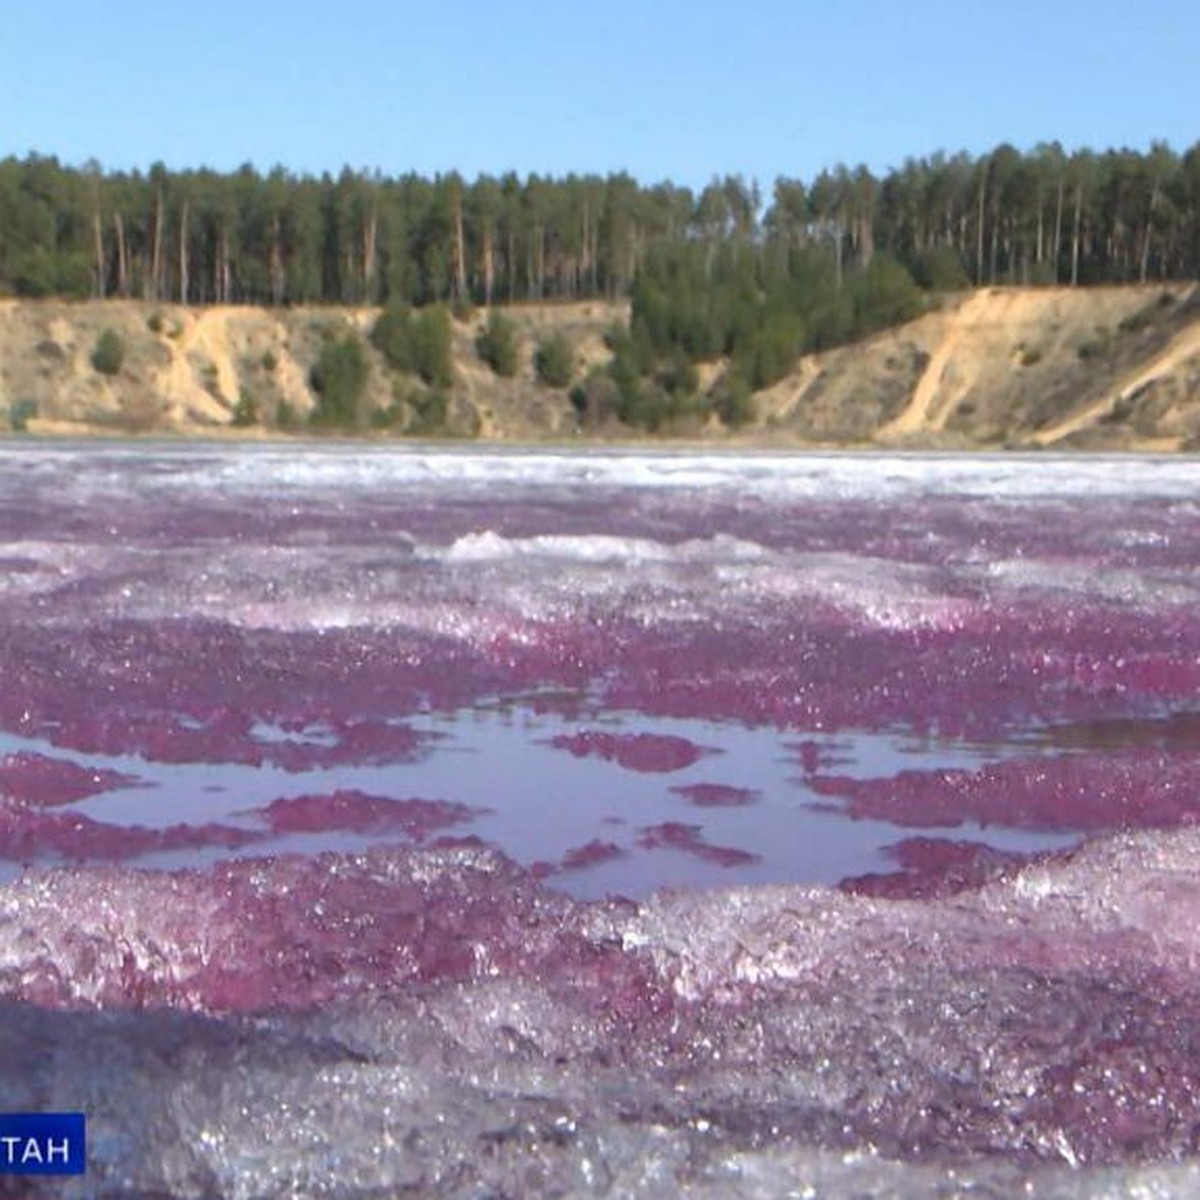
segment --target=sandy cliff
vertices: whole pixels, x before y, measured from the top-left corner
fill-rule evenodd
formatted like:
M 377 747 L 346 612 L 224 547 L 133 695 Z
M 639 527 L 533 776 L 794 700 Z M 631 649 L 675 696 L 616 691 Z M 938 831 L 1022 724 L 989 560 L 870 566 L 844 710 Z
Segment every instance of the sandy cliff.
M 992 446 L 1186 449 L 1200 447 L 1200 288 L 1193 286 L 1094 289 L 986 289 L 951 299 L 914 322 L 851 346 L 804 358 L 787 378 L 757 396 L 758 420 L 735 440 L 782 444 L 871 444 L 943 447 Z M 35 432 L 214 433 L 233 428 L 240 409 L 248 436 L 265 427 L 301 427 L 315 403 L 310 374 L 326 336 L 351 329 L 365 336 L 375 319 L 374 310 L 222 308 L 194 309 L 126 301 L 80 303 L 0 300 L 0 424 Z M 570 337 L 584 366 L 605 360 L 604 330 L 627 311 L 597 303 L 510 309 L 519 331 L 522 365 L 515 379 L 500 380 L 478 359 L 473 342 L 483 314 L 455 324 L 456 379 L 447 413 L 446 432 L 516 440 L 575 436 L 576 417 L 566 392 L 539 386 L 532 367 L 533 346 L 547 332 L 560 329 Z M 384 410 L 404 387 L 369 346 L 368 406 Z M 107 375 L 93 364 L 97 341 L 105 329 L 117 333 L 125 354 L 118 371 Z M 732 436 L 714 421 L 703 435 L 719 442 Z M 703 369 L 706 382 L 720 376 L 722 363 Z
M 817 439 L 919 446 L 992 445 L 1178 449 L 1200 443 L 1200 291 L 1194 286 L 1081 289 L 984 289 L 959 298 L 913 322 L 856 345 L 806 359 L 795 374 L 760 396 L 760 406 L 771 425 Z

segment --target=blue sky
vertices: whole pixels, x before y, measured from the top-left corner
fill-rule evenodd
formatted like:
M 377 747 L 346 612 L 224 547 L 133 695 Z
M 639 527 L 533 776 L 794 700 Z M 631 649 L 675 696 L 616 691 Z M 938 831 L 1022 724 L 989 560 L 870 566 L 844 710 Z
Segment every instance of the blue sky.
M 640 179 L 701 186 L 715 174 L 741 173 L 768 186 L 778 174 L 806 178 L 840 161 L 881 170 L 935 150 L 982 152 L 1005 140 L 1023 149 L 1055 138 L 1068 147 L 1145 146 L 1157 138 L 1184 150 L 1200 137 L 1200 2 L 1181 0 L 910 0 L 744 1 L 598 0 L 587 4 L 525 0 L 323 3 L 233 0 L 148 3 L 14 0 L 0 25 L 0 155 L 37 151 L 77 165 L 93 157 L 109 168 L 208 166 L 226 170 L 248 161 L 312 174 L 348 165 L 399 172 L 630 172 Z

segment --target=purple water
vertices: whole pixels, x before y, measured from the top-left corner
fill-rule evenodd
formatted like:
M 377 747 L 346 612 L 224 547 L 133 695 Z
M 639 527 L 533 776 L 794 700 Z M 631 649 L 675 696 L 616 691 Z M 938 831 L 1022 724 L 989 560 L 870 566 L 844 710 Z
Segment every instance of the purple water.
M 38 445 L 0 448 L 0 995 L 0 1110 L 65 1107 L 90 1113 L 93 1169 L 72 1195 L 860 1195 L 1192 1195 L 1200 1181 L 1196 1076 L 1200 1069 L 1200 465 L 1188 460 L 721 455 Z

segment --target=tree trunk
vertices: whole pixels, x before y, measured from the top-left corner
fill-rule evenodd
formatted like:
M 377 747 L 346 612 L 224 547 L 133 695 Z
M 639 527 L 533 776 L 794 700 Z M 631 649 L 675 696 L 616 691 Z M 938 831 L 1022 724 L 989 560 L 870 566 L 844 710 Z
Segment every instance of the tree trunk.
M 1140 261 L 1139 282 L 1143 284 L 1147 282 L 1151 242 L 1151 232 L 1153 215 L 1159 199 L 1159 187 L 1157 181 L 1153 188 L 1144 229 Z
M 128 296 L 128 255 L 122 214 L 118 211 L 113 214 L 114 228 L 117 244 L 117 287 L 118 295 L 124 298 Z
M 163 238 L 162 234 L 164 201 L 162 187 L 157 190 L 154 220 L 154 229 L 152 243 L 152 253 L 149 276 L 144 289 L 145 298 L 156 301 L 161 293 Z
M 860 218 L 858 239 L 859 245 L 859 265 L 864 270 L 870 266 L 875 251 L 873 223 L 869 217 Z
M 455 187 L 453 207 L 453 230 L 454 282 L 455 298 L 461 303 L 467 296 L 466 259 L 463 207 L 461 192 Z
M 96 287 L 96 296 L 100 299 L 105 298 L 106 286 L 106 274 L 101 217 L 98 208 L 93 215 L 93 244 L 95 259 Z
M 218 304 L 229 304 L 231 298 L 232 284 L 228 235 L 226 230 L 222 229 L 220 236 L 217 264 L 217 275 L 216 288 Z
M 378 256 L 377 250 L 378 242 L 378 216 L 377 211 L 373 205 L 364 221 L 363 238 L 363 292 L 365 303 L 375 304 L 378 298 L 376 284 L 378 272 L 377 264 Z
M 269 275 L 272 304 L 277 307 L 282 305 L 285 297 L 286 283 L 281 242 L 281 232 L 279 219 L 277 215 L 272 220 L 270 237 L 268 271 Z
M 1058 182 L 1057 193 L 1055 227 L 1053 247 L 1053 281 L 1056 286 L 1060 280 L 1061 242 L 1063 209 L 1064 201 L 1064 178 L 1061 174 Z
M 591 266 L 590 253 L 591 246 L 589 229 L 590 215 L 590 206 L 586 199 L 583 204 L 581 218 L 581 236 L 580 255 L 578 267 L 578 280 L 577 287 L 580 292 L 584 290 Z M 593 280 L 592 290 L 594 290 L 594 278 Z
M 495 267 L 494 258 L 494 232 L 490 224 L 485 224 L 483 229 L 481 255 L 481 266 L 482 270 L 485 305 L 490 307 L 492 303 Z
M 1082 182 L 1076 185 L 1072 251 L 1071 286 L 1075 288 L 1078 284 L 1080 251 L 1082 209 Z
M 985 205 L 987 174 L 986 169 L 980 179 L 977 213 L 976 286 L 982 286 L 983 282 L 984 228 Z
M 1040 269 L 1043 260 L 1044 248 L 1044 207 L 1041 192 L 1039 187 L 1037 202 L 1038 217 L 1037 222 L 1035 260 L 1035 265 Z
M 188 230 L 189 206 L 186 198 L 182 204 L 179 231 L 179 300 L 181 304 L 187 304 L 189 297 L 189 263 Z

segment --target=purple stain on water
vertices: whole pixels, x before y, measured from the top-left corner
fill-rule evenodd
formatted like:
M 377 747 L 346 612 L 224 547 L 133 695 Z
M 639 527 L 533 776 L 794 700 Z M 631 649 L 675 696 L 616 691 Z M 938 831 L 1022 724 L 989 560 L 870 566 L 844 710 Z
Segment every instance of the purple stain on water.
M 254 831 L 213 822 L 201 824 L 175 824 L 160 828 L 110 824 L 94 820 L 80 813 L 63 811 L 49 812 L 11 801 L 0 801 L 0 860 L 29 864 L 59 860 L 105 862 L 132 859 L 155 852 L 186 850 L 218 849 L 230 852 L 262 840 L 263 835 Z
M 326 795 L 308 795 L 278 799 L 251 815 L 260 816 L 273 833 L 315 833 L 344 830 L 362 834 L 381 834 L 402 833 L 416 841 L 424 840 L 435 832 L 470 819 L 473 810 L 462 804 L 421 799 L 401 799 L 366 794 L 358 791 L 339 791 Z
M 761 860 L 759 855 L 734 847 L 712 845 L 705 841 L 699 825 L 676 822 L 664 822 L 644 829 L 638 839 L 638 844 L 648 849 L 669 848 L 679 850 L 723 868 L 746 866 Z
M 850 893 L 867 896 L 913 899 L 947 896 L 979 887 L 993 880 L 1010 877 L 1021 867 L 1045 856 L 998 850 L 986 844 L 925 837 L 911 837 L 884 848 L 884 854 L 896 864 L 895 870 L 843 879 L 839 887 Z
M 619 845 L 599 839 L 593 839 L 587 843 L 568 851 L 563 857 L 559 865 L 562 870 L 577 870 L 597 865 L 622 857 L 625 853 Z
M 35 753 L 17 752 L 0 757 L 0 793 L 16 800 L 46 806 L 69 804 L 104 792 L 138 786 L 139 780 L 136 776 L 104 768 L 93 768 Z
M 678 736 L 645 733 L 619 734 L 595 731 L 583 731 L 572 735 L 560 734 L 550 739 L 550 745 L 569 752 L 577 758 L 592 757 L 614 762 L 629 770 L 646 773 L 665 773 L 683 770 L 698 761 L 708 750 Z
M 784 1195 L 804 1178 L 821 1194 L 1193 1194 L 1200 1183 L 1200 830 L 1196 829 L 1200 684 L 1200 469 L 1190 461 L 869 458 L 59 446 L 0 449 L 0 661 L 0 852 L 10 865 L 0 896 L 0 1100 L 6 1109 L 86 1106 L 100 1129 L 87 1186 L 114 1194 L 683 1194 L 719 1179 L 737 1195 Z
M 702 783 L 675 786 L 669 789 L 673 794 L 682 796 L 695 806 L 708 808 L 727 807 L 743 807 L 757 802 L 761 797 L 760 793 L 751 788 L 742 788 L 724 784 Z
M 965 824 L 1036 831 L 1095 832 L 1139 828 L 1171 828 L 1200 821 L 1200 754 L 1141 748 L 1088 755 L 1077 752 L 1014 759 L 973 769 L 908 770 L 887 778 L 858 779 L 834 776 L 806 779 L 803 786 L 820 797 L 836 797 L 851 818 L 882 820 L 907 828 L 956 828 Z

